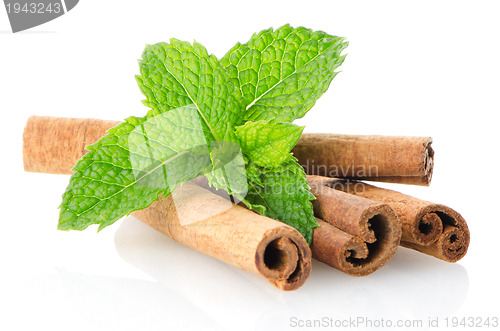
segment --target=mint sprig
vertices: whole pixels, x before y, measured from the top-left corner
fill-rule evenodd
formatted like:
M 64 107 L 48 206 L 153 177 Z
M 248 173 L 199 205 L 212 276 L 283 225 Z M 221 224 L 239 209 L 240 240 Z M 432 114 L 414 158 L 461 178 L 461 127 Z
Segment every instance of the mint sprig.
M 168 195 L 179 185 L 200 176 L 206 176 L 213 187 L 226 190 L 257 212 L 282 221 L 297 228 L 310 243 L 312 239 L 312 230 L 316 225 L 310 200 L 314 198 L 308 190 L 305 174 L 290 152 L 300 137 L 303 128 L 289 122 L 304 115 L 327 89 L 344 57 L 340 53 L 347 45 L 341 38 L 302 28 L 294 29 L 287 25 L 274 31 L 269 29 L 254 35 L 247 44 L 237 44 L 220 62 L 201 45 L 172 39 L 168 42 L 146 46 L 139 64 L 141 74 L 136 77 L 140 90 L 147 98 L 142 102 L 150 109 L 145 117 L 129 117 L 94 144 L 87 147 L 89 152 L 78 161 L 63 197 L 58 228 L 62 230 L 82 230 L 93 224 L 99 224 L 99 230 L 134 211 L 146 208 L 160 197 Z

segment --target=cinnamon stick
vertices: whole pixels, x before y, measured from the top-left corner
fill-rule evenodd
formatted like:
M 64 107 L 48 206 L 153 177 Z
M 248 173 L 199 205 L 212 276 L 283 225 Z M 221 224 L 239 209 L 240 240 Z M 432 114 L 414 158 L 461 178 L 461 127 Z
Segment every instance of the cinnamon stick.
M 299 162 L 304 168 L 308 175 L 316 175 L 339 178 L 357 179 L 429 186 L 432 177 L 434 152 L 431 146 L 433 140 L 429 137 L 387 136 L 367 135 L 351 135 L 304 133 L 293 150 L 294 156 L 298 158 Z
M 318 175 L 342 178 L 351 178 L 408 184 L 429 185 L 432 175 L 434 153 L 431 146 L 431 138 L 423 137 L 364 136 L 304 133 L 294 149 L 294 154 L 309 175 Z M 121 122 L 90 119 L 84 119 L 31 116 L 27 123 L 24 135 L 24 141 L 37 146 L 37 152 L 31 154 L 29 159 L 25 158 L 24 165 L 26 171 L 59 174 L 72 174 L 70 170 L 76 162 L 85 152 L 85 147 L 93 143 L 105 134 L 107 130 Z M 56 148 L 52 145 L 52 141 L 62 141 L 61 145 Z M 72 143 L 73 139 L 83 143 L 78 146 Z M 51 152 L 51 158 L 46 157 L 47 152 Z M 61 131 L 62 126 L 69 129 Z
M 294 290 L 300 287 L 307 279 L 311 270 L 311 252 L 305 240 L 297 230 L 285 224 L 257 214 L 247 209 L 232 203 L 196 185 L 187 183 L 177 189 L 165 199 L 155 202 L 149 208 L 131 213 L 136 217 L 153 228 L 180 243 L 196 250 L 242 269 L 262 276 L 281 290 Z
M 307 279 L 311 270 L 311 251 L 305 240 L 297 230 L 283 223 L 257 214 L 220 197 L 198 186 L 188 183 L 177 189 L 169 196 L 154 203 L 146 209 L 134 212 L 134 216 L 160 232 L 185 245 L 222 261 L 263 277 L 280 289 L 285 290 L 293 290 L 299 288 Z M 84 119 L 76 119 L 41 117 L 32 116 L 28 121 L 23 136 L 23 148 L 25 171 L 66 174 L 71 174 L 70 168 L 84 153 L 84 147 L 98 139 L 111 126 L 112 122 Z
M 401 224 L 395 213 L 388 205 L 348 194 L 323 185 L 321 177 L 314 177 L 308 176 L 308 182 L 316 198 L 313 202 L 314 211 L 320 226 L 314 230 L 312 249 L 313 257 L 350 275 L 361 276 L 367 275 L 381 268 L 394 254 L 400 242 L 401 236 Z
M 308 181 L 319 182 L 330 188 L 351 194 L 355 196 L 369 199 L 387 204 L 392 207 L 401 221 L 402 231 L 401 246 L 407 247 L 449 262 L 456 262 L 466 255 L 470 240 L 470 233 L 466 221 L 458 212 L 444 205 L 422 200 L 391 190 L 381 188 L 365 183 L 349 180 L 312 176 L 308 176 Z

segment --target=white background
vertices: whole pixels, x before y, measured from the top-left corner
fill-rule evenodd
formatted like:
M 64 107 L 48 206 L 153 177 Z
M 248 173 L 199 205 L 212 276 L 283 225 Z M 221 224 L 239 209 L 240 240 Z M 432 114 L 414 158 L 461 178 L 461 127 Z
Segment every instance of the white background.
M 498 123 L 500 80 L 500 5 L 495 1 L 244 1 L 176 1 L 85 1 L 60 18 L 22 33 L 11 34 L 5 10 L 0 6 L 0 89 L 1 133 L 0 330 L 152 330 L 209 329 L 278 330 L 292 328 L 291 319 L 346 319 L 366 316 L 373 319 L 424 319 L 439 317 L 443 327 L 445 317 L 499 317 L 498 248 L 499 229 Z M 434 180 L 430 187 L 390 186 L 406 193 L 453 207 L 465 217 L 471 230 L 471 246 L 466 257 L 454 265 L 402 248 L 385 267 L 365 278 L 352 278 L 315 261 L 309 281 L 296 292 L 281 292 L 262 279 L 188 249 L 151 230 L 130 216 L 97 234 L 95 227 L 82 232 L 61 232 L 56 230 L 60 197 L 70 177 L 23 173 L 21 141 L 25 121 L 31 114 L 56 116 L 118 119 L 146 113 L 134 77 L 138 72 L 137 61 L 145 45 L 174 38 L 199 41 L 219 58 L 237 41 L 246 42 L 253 32 L 288 23 L 346 37 L 350 42 L 346 61 L 328 91 L 304 119 L 298 121 L 310 132 L 433 136 L 436 154 Z

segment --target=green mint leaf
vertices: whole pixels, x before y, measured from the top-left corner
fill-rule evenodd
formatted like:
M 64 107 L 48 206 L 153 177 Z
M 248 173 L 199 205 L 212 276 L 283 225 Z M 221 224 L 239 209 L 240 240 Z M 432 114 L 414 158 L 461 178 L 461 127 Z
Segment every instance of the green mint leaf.
M 270 29 L 254 34 L 248 42 L 244 44 L 237 43 L 221 60 L 221 64 L 227 69 L 233 82 L 239 89 L 243 97 L 246 108 L 245 120 L 266 120 L 273 119 L 279 122 L 290 122 L 303 116 L 314 105 L 316 101 L 328 88 L 332 80 L 337 74 L 336 70 L 343 62 L 346 56 L 340 54 L 349 44 L 342 38 L 327 34 L 321 31 L 314 31 L 303 27 L 295 28 L 285 25 L 275 30 Z
M 169 42 L 147 46 L 139 63 L 141 75 L 136 77 L 141 90 L 146 97 L 144 104 L 151 108 L 145 118 L 130 118 L 113 129 L 96 143 L 88 147 L 89 152 L 77 162 L 62 202 L 58 229 L 66 230 L 83 230 L 91 224 L 99 224 L 99 230 L 133 211 L 146 208 L 161 195 L 166 196 L 177 186 L 206 172 L 211 173 L 221 166 L 213 155 L 222 155 L 214 141 L 237 141 L 233 127 L 242 124 L 244 109 L 239 91 L 231 82 L 228 74 L 214 55 L 209 55 L 204 47 L 197 43 L 191 44 L 173 39 Z
M 246 159 L 239 145 L 232 142 L 217 142 L 216 147 L 212 146 L 212 159 L 214 162 L 211 169 L 204 174 L 208 180 L 209 185 L 218 189 L 222 189 L 227 191 L 229 195 L 232 195 L 241 201 L 247 193 L 248 188 L 246 170 L 245 171 Z
M 161 195 L 165 196 L 171 193 L 176 186 L 195 178 L 206 169 L 211 169 L 210 151 L 206 140 L 210 133 L 205 131 L 196 108 L 191 105 L 169 111 L 155 116 L 151 115 L 141 118 L 131 117 L 112 129 L 102 138 L 87 148 L 89 152 L 80 159 L 73 169 L 74 173 L 63 197 L 58 228 L 62 230 L 82 230 L 93 224 L 99 224 L 99 230 L 133 211 L 146 208 Z
M 88 147 L 89 152 L 77 162 L 61 206 L 59 230 L 84 229 L 91 224 L 99 224 L 99 230 L 111 224 L 124 215 L 147 207 L 161 196 L 169 195 L 177 186 L 201 175 L 206 175 L 212 186 L 223 189 L 255 211 L 293 226 L 311 243 L 313 230 L 317 225 L 313 213 L 311 201 L 314 197 L 309 191 L 304 171 L 289 152 L 302 134 L 302 128 L 286 122 L 302 117 L 325 91 L 336 74 L 335 70 L 345 59 L 340 54 L 348 44 L 341 38 L 302 28 L 294 29 L 287 25 L 275 30 L 266 30 L 254 35 L 246 45 L 238 44 L 219 62 L 213 55 L 209 55 L 203 46 L 171 39 L 170 43 L 163 43 L 147 46 L 139 62 L 140 75 L 136 77 L 139 86 L 146 99 L 142 102 L 151 109 L 146 116 L 141 118 L 131 117 L 113 129 L 96 143 Z
M 253 122 L 249 121 L 243 125 L 236 128 L 236 135 L 239 139 L 241 148 L 250 161 L 259 166 L 266 167 L 276 167 L 291 157 L 290 152 L 300 138 L 303 129 L 304 128 L 290 123 L 269 123 L 269 121 L 259 121 Z
M 239 91 L 231 82 L 228 74 L 214 55 L 209 55 L 204 47 L 196 42 L 192 44 L 171 38 L 170 43 L 160 43 L 146 47 L 139 63 L 141 75 L 136 77 L 139 87 L 147 99 L 142 102 L 152 109 L 153 114 L 162 113 L 171 109 L 191 104 L 195 105 L 207 129 L 212 135 L 213 141 L 234 141 L 232 127 L 241 124 L 243 120 L 244 109 Z
M 251 164 L 246 167 L 257 169 L 260 173 L 260 179 L 263 185 L 257 185 L 250 181 L 248 192 L 244 202 L 248 201 L 253 206 L 260 206 L 262 214 L 281 221 L 299 230 L 310 245 L 312 242 L 313 229 L 318 226 L 313 213 L 313 209 L 311 201 L 315 198 L 309 191 L 309 187 L 307 183 L 304 170 L 297 162 L 295 158 L 291 157 L 289 161 L 280 166 L 273 168 L 269 168 L 257 167 Z

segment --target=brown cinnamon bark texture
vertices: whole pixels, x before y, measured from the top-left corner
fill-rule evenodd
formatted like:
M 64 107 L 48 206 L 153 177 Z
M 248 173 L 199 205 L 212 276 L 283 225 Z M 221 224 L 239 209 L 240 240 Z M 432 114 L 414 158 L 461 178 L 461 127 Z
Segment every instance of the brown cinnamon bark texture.
M 383 266 L 394 254 L 400 242 L 401 236 L 401 224 L 393 210 L 386 204 L 354 196 L 331 188 L 323 184 L 322 177 L 308 176 L 308 182 L 311 187 L 311 191 L 317 199 L 313 200 L 314 212 L 319 221 L 320 227 L 314 230 L 312 249 L 313 257 L 348 274 L 358 276 L 368 275 Z
M 429 185 L 432 176 L 434 152 L 431 147 L 432 138 L 424 137 L 355 136 L 349 135 L 321 134 L 304 133 L 294 149 L 294 154 L 309 175 L 318 175 L 343 178 L 354 178 L 408 184 Z M 28 142 L 30 146 L 37 146 L 37 152 L 30 155 L 30 159 L 25 158 L 24 165 L 26 171 L 60 174 L 72 174 L 70 170 L 76 162 L 85 152 L 85 146 L 92 144 L 105 134 L 107 130 L 121 122 L 90 119 L 47 117 L 31 116 L 27 123 L 24 135 L 24 143 Z M 56 148 L 50 144 L 54 141 L 59 141 L 63 143 Z M 72 143 L 73 140 L 81 141 L 83 145 L 79 146 Z M 45 156 L 49 152 L 52 159 Z
M 28 120 L 23 133 L 23 159 L 25 171 L 56 174 L 72 174 L 72 168 L 78 160 L 86 153 L 85 147 L 95 142 L 106 133 L 108 129 L 120 123 L 121 122 L 93 119 L 31 116 Z
M 331 221 L 327 222 L 320 218 L 316 217 L 319 226 L 313 230 L 313 241 L 311 245 L 312 257 L 349 275 L 356 276 L 365 276 L 375 271 L 384 265 L 394 254 L 399 244 L 401 233 L 399 222 L 393 211 L 387 205 L 380 208 L 382 204 L 356 197 L 325 187 L 325 190 L 332 190 L 331 194 L 319 194 L 320 190 L 316 190 L 313 183 L 312 190 L 317 199 L 313 201 L 316 216 L 320 216 Z M 219 196 L 228 198 L 227 192 L 210 187 L 207 178 L 199 177 L 191 182 Z M 385 232 L 388 228 L 392 231 L 388 236 Z M 355 205 L 361 202 L 362 206 Z M 373 232 L 375 227 L 377 233 Z
M 134 216 L 162 233 L 183 244 L 222 261 L 248 271 L 262 276 L 282 290 L 294 290 L 301 286 L 309 276 L 311 269 L 311 251 L 305 240 L 297 230 L 285 224 L 257 214 L 220 197 L 196 185 L 188 183 L 176 189 L 172 195 L 152 204 L 149 208 L 132 213 Z M 74 164 L 84 153 L 84 147 L 100 138 L 110 126 L 114 126 L 113 122 L 96 121 L 87 119 L 75 119 L 40 117 L 33 116 L 29 119 L 24 132 L 23 147 L 24 165 L 26 171 L 64 174 L 71 174 L 70 170 Z
M 432 177 L 434 152 L 431 146 L 433 140 L 429 137 L 386 136 L 368 135 L 351 135 L 304 133 L 293 150 L 294 156 L 298 158 L 299 162 L 304 168 L 308 175 L 317 175 L 331 177 L 357 179 L 429 186 Z
M 396 213 L 401 221 L 402 231 L 401 245 L 413 249 L 449 262 L 455 262 L 459 260 L 466 254 L 470 240 L 470 233 L 465 220 L 458 212 L 444 205 L 422 200 L 394 191 L 377 187 L 364 183 L 350 180 L 330 178 L 315 176 L 308 176 L 308 181 L 320 182 L 328 187 L 360 197 L 388 204 Z
M 311 252 L 305 240 L 297 230 L 285 224 L 257 214 L 220 197 L 196 185 L 188 183 L 176 189 L 166 198 L 156 202 L 146 209 L 134 212 L 134 216 L 155 229 L 182 244 L 227 263 L 262 276 L 282 290 L 294 290 L 301 286 L 309 276 L 311 269 Z

